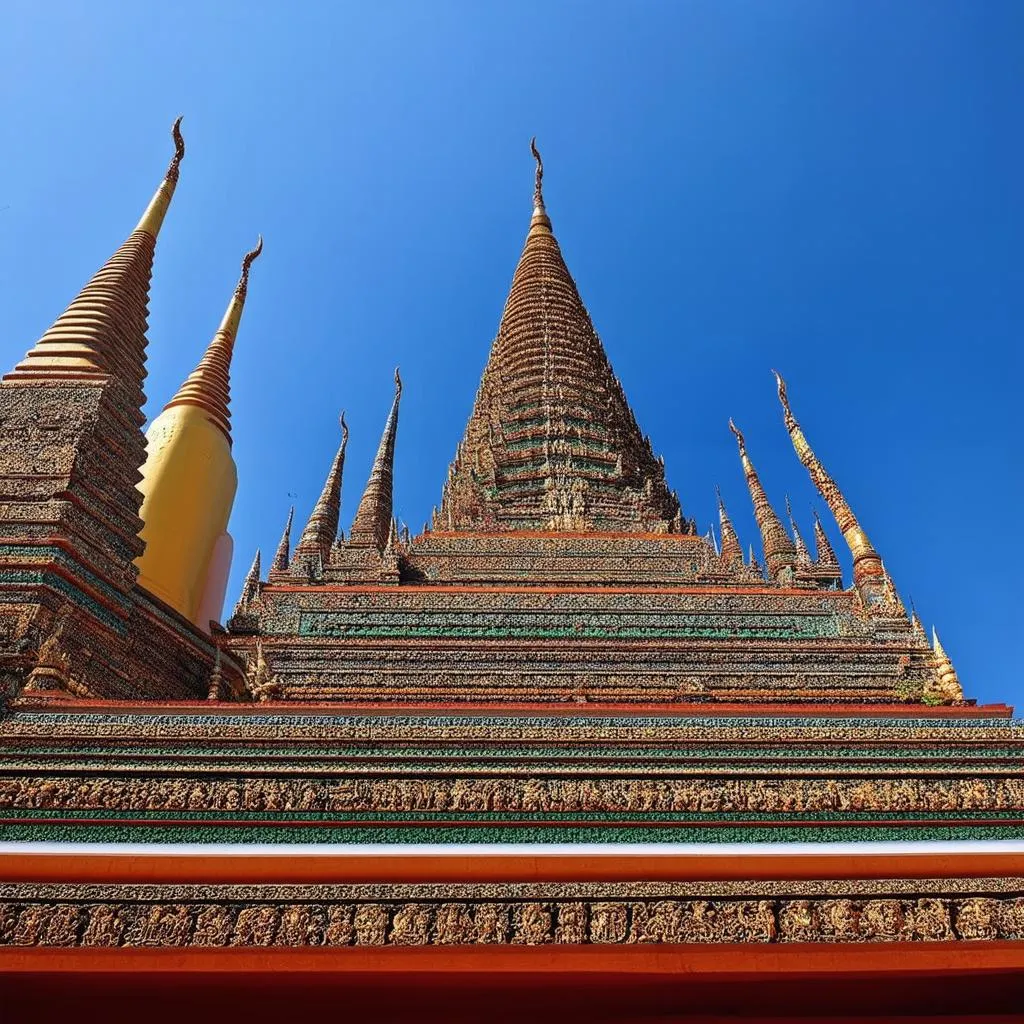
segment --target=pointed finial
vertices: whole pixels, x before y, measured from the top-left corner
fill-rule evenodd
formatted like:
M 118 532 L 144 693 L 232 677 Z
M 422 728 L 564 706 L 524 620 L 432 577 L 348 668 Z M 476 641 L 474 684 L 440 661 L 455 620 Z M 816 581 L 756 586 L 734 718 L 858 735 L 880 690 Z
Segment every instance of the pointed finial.
M 547 215 L 544 203 L 542 187 L 543 177 L 543 162 L 536 144 L 535 136 L 531 141 L 531 151 L 536 162 L 535 185 L 533 199 L 533 213 L 530 228 L 530 234 L 537 230 L 550 233 L 551 223 Z
M 254 600 L 258 596 L 261 572 L 261 551 L 257 549 L 251 566 L 244 580 L 240 596 L 233 613 L 236 616 L 242 614 L 247 611 Z
M 136 231 L 144 231 L 155 238 L 161 227 L 179 178 L 179 168 L 185 153 L 185 145 L 180 129 L 182 119 L 180 115 L 174 122 L 171 129 L 175 151 L 162 181 L 136 228 Z
M 542 158 L 536 144 L 536 136 L 533 136 L 530 143 L 531 152 L 536 162 L 534 197 L 534 206 L 542 209 L 544 205 L 542 189 L 543 175 L 544 171 Z
M 403 387 L 400 375 L 400 370 L 397 365 L 394 372 L 394 379 L 396 395 L 400 395 Z
M 810 554 L 800 532 L 793 513 L 789 497 L 787 494 L 785 497 L 785 506 L 795 544 L 796 558 L 797 563 L 808 567 L 811 563 Z
M 733 419 L 730 416 L 728 423 L 729 428 L 737 440 L 741 455 L 746 453 L 746 449 L 744 435 L 735 424 Z
M 180 164 L 185 154 L 185 146 L 183 137 L 180 128 L 183 119 L 183 115 L 179 115 L 172 124 L 172 137 L 175 147 L 175 152 L 169 164 L 165 177 L 169 180 L 174 182 L 178 181 Z
M 835 482 L 828 475 L 810 446 L 791 409 L 784 380 L 778 371 L 774 370 L 779 398 L 784 410 L 784 421 L 796 454 L 807 470 L 813 482 L 832 512 L 853 556 L 854 582 L 865 605 L 870 606 L 884 600 L 884 573 L 879 555 L 874 549 Z
M 263 249 L 263 236 L 259 233 L 257 245 L 252 249 L 247 252 L 242 261 L 240 278 L 235 290 L 235 294 L 239 299 L 244 300 L 246 296 L 250 269 L 252 264 L 260 255 Z
M 339 422 L 342 432 L 342 444 L 347 447 L 349 436 L 349 428 L 346 422 L 344 409 L 342 411 L 339 418 Z
M 246 299 L 249 273 L 252 263 L 262 253 L 263 241 L 261 234 L 256 246 L 244 256 L 239 280 L 219 326 L 201 360 L 164 408 L 168 409 L 178 406 L 193 406 L 203 410 L 208 420 L 224 434 L 231 444 L 230 380 L 231 362 Z

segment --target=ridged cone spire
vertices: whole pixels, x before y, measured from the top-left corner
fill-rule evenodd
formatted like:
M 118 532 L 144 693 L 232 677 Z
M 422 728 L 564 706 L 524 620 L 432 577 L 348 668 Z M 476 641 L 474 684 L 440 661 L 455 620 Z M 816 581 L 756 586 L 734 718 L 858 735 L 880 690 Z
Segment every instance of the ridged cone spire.
M 720 491 L 716 488 L 721 539 L 721 557 L 724 565 L 728 568 L 734 568 L 743 566 L 743 553 L 738 537 L 724 504 Z
M 954 701 L 963 699 L 962 687 L 949 657 L 945 651 L 939 639 L 937 632 L 933 626 L 932 637 L 936 675 L 940 694 L 947 700 Z
M 757 579 L 763 579 L 763 571 L 754 551 L 753 545 L 748 545 L 748 552 L 747 568 L 751 576 Z
M 321 493 L 306 525 L 296 548 L 296 556 L 320 557 L 323 565 L 329 561 L 331 549 L 338 535 L 344 462 L 349 433 L 343 412 L 340 417 L 342 440 L 331 466 Z
M 257 245 L 245 255 L 242 262 L 240 278 L 218 329 L 196 369 L 191 373 L 165 408 L 180 406 L 194 406 L 204 410 L 208 418 L 231 443 L 230 420 L 230 365 L 246 297 L 250 267 L 263 250 L 263 238 L 259 236 Z
M 822 568 L 835 569 L 837 574 L 840 574 L 840 568 L 837 556 L 826 534 L 817 512 L 813 509 L 815 546 L 816 552 L 816 565 Z
M 290 540 L 295 510 L 293 505 L 289 511 L 284 530 L 278 545 L 270 568 L 275 571 L 286 571 L 290 563 Z
M 793 513 L 788 494 L 785 499 L 785 506 L 795 546 L 795 561 L 798 566 L 807 567 L 812 564 L 812 560 L 806 544 L 803 539 Z
M 63 377 L 82 378 L 111 375 L 138 392 L 140 410 L 144 400 L 142 386 L 145 376 L 145 358 L 149 292 L 156 239 L 174 192 L 184 151 L 179 116 L 172 128 L 175 152 L 163 180 L 139 223 L 130 236 L 85 286 L 65 311 L 5 379 L 32 377 L 51 379 Z
M 881 559 L 871 544 L 839 489 L 815 455 L 791 411 L 783 378 L 775 371 L 779 397 L 783 407 L 785 424 L 798 457 L 807 469 L 813 482 L 831 510 L 852 554 L 854 582 L 867 604 L 881 599 L 884 586 L 884 572 Z
M 755 516 L 761 535 L 766 568 L 770 577 L 778 579 L 781 573 L 793 567 L 796 557 L 795 545 L 771 505 L 747 452 L 743 435 L 730 418 L 729 428 L 736 438 L 742 465 L 753 504 Z
M 382 552 L 386 546 L 391 525 L 393 505 L 393 474 L 395 447 L 402 382 L 396 367 L 394 397 L 370 475 L 351 528 L 349 544 L 355 547 L 373 547 Z
M 552 232 L 542 193 L 543 165 L 534 140 L 531 145 L 536 164 L 533 210 L 528 233 L 470 419 L 443 493 L 441 513 L 434 526 L 454 530 L 522 530 L 668 532 L 678 520 L 679 503 L 666 486 L 663 469 L 637 425 Z
M 257 549 L 253 561 L 244 581 L 239 599 L 234 611 L 235 616 L 245 612 L 258 595 L 261 575 L 261 551 Z

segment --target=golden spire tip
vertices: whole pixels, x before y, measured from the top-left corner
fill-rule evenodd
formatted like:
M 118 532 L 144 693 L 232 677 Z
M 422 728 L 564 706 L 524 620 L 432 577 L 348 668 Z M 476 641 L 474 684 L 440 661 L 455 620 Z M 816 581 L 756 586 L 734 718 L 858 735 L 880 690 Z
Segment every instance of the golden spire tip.
M 176 182 L 178 177 L 178 167 L 185 154 L 185 146 L 183 137 L 179 127 L 184 117 L 180 115 L 175 120 L 172 126 L 171 132 L 175 147 L 175 152 L 169 165 L 167 173 L 165 177 Z
M 728 425 L 730 430 L 736 438 L 741 449 L 741 450 L 745 450 L 745 440 L 743 434 L 735 424 L 732 418 L 730 417 Z
M 263 237 L 260 233 L 256 246 L 247 252 L 243 258 L 240 277 L 236 290 L 237 295 L 244 298 L 246 294 L 250 270 L 252 263 L 261 255 L 263 248 Z
M 542 191 L 542 184 L 544 171 L 542 158 L 536 145 L 536 136 L 533 136 L 530 143 L 531 152 L 537 164 L 535 175 L 534 206 L 542 208 L 544 205 Z

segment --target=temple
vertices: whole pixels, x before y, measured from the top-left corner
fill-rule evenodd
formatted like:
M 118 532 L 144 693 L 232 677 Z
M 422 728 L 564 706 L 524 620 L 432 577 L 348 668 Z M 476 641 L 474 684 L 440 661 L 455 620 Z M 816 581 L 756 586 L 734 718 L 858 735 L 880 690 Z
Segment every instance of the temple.
M 0 385 L 0 977 L 12 999 L 39 998 L 54 1014 L 83 991 L 159 994 L 158 1016 L 203 1006 L 255 1006 L 271 992 L 290 1008 L 342 1000 L 369 1020 L 481 1019 L 465 993 L 488 999 L 490 1019 L 556 1018 L 635 1019 L 680 1012 L 896 1018 L 1010 1012 L 1024 985 L 1024 725 L 1006 705 L 979 706 L 965 693 L 949 655 L 904 603 L 852 504 L 822 463 L 831 425 L 798 423 L 799 398 L 776 372 L 779 433 L 750 438 L 731 420 L 738 459 L 722 469 L 745 478 L 759 536 L 742 540 L 719 493 L 714 525 L 688 518 L 650 439 L 638 424 L 561 252 L 544 199 L 540 152 L 526 239 L 468 421 L 428 521 L 415 536 L 397 526 L 392 488 L 403 382 L 398 370 L 373 464 L 347 534 L 340 516 L 348 427 L 323 452 L 324 485 L 312 509 L 291 509 L 272 560 L 256 552 L 230 615 L 224 611 L 237 473 L 231 454 L 230 378 L 250 276 L 263 239 L 248 253 L 221 323 L 194 370 L 143 433 L 148 290 L 158 235 L 175 189 L 185 145 L 175 122 L 173 160 L 137 227 Z M 755 468 L 759 451 L 790 444 L 821 500 L 806 531 Z

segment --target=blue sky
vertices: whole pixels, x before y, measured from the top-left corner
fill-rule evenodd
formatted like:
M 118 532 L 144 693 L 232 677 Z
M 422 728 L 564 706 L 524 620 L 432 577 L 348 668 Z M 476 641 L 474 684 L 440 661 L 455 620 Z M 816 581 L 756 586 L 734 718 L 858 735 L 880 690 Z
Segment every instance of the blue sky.
M 429 514 L 465 422 L 528 224 L 533 170 L 527 142 L 536 133 L 546 162 L 545 192 L 556 233 L 613 364 L 688 513 L 706 530 L 719 483 L 745 543 L 757 537 L 727 418 L 735 416 L 777 507 L 788 492 L 806 532 L 816 495 L 785 436 L 769 368 L 784 371 L 798 418 L 851 502 L 902 592 L 939 631 L 970 697 L 1024 704 L 1020 646 L 1022 461 L 1018 413 L 1024 304 L 1024 134 L 1024 4 L 883 2 L 452 2 L 139 4 L 7 2 L 0 48 L 0 367 L 13 364 L 131 229 L 168 161 L 170 120 L 182 112 L 188 149 L 176 198 L 158 247 L 151 307 L 147 413 L 154 416 L 201 355 L 231 294 L 241 256 L 261 231 L 267 246 L 254 271 L 233 371 L 235 452 L 241 480 L 231 528 L 237 547 L 229 604 L 257 545 L 273 550 L 291 500 L 303 520 L 319 490 L 337 442 L 337 413 L 344 408 L 352 428 L 342 522 L 350 522 L 387 412 L 396 363 L 405 378 L 397 459 L 396 509 L 415 530 Z

